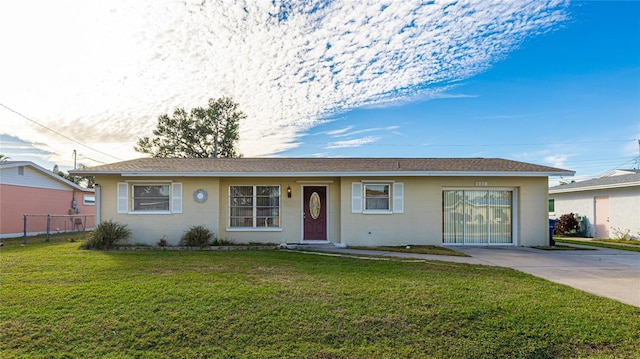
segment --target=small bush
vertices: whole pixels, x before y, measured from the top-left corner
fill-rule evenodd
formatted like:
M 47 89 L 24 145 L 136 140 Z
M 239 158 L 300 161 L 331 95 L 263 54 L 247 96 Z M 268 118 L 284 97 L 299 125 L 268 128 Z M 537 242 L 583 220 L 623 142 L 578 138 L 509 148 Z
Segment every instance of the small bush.
M 108 249 L 114 247 L 122 241 L 127 239 L 130 236 L 131 232 L 127 225 L 109 220 L 100 223 L 94 230 L 88 240 L 81 245 L 81 249 Z
M 165 234 L 157 243 L 158 246 L 161 247 L 165 247 L 169 245 Z
M 203 247 L 208 246 L 213 238 L 213 234 L 210 230 L 203 226 L 200 225 L 196 226 L 191 226 L 182 236 L 180 241 L 180 245 L 192 247 Z
M 579 223 L 574 213 L 568 213 L 570 214 L 565 214 L 560 217 L 555 227 L 555 234 L 563 235 L 567 235 L 573 233 L 577 231 L 579 227 Z
M 611 227 L 612 230 L 617 239 L 628 240 L 632 239 L 631 230 L 629 229 L 624 229 L 615 227 Z
M 212 242 L 211 243 L 212 246 L 229 246 L 234 245 L 234 242 L 232 240 L 228 240 L 220 238 L 214 238 Z

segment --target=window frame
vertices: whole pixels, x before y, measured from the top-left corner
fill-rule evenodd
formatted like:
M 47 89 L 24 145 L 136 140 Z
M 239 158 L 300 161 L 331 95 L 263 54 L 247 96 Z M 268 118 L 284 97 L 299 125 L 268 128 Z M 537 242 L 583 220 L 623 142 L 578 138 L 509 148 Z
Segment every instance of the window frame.
M 274 185 L 229 185 L 228 190 L 228 210 L 227 231 L 282 231 L 282 186 L 278 184 Z M 233 196 L 233 188 L 244 187 L 251 189 L 251 196 Z M 233 198 L 244 198 L 242 197 L 251 198 L 250 206 L 232 205 Z M 259 187 L 266 187 L 275 188 L 277 195 L 261 195 L 257 192 Z M 233 226 L 234 219 L 243 219 L 251 219 L 251 226 Z M 234 209 L 251 209 L 251 216 L 246 215 L 242 216 L 233 214 Z M 270 217 L 278 225 L 272 225 L 266 226 L 260 225 L 260 220 L 264 220 L 265 225 Z M 264 215 L 259 212 L 272 211 L 275 209 L 277 213 L 276 215 Z M 260 205 L 260 199 L 268 199 L 269 205 Z M 277 199 L 277 205 L 273 205 L 273 199 Z
M 381 180 L 363 180 L 351 183 L 351 213 L 356 214 L 401 214 L 405 213 L 405 182 L 398 182 L 394 180 L 383 179 Z M 389 209 L 366 209 L 366 192 L 365 185 L 380 185 L 389 186 Z
M 363 204 L 363 213 L 376 214 L 389 214 L 393 213 L 392 204 L 393 195 L 392 190 L 392 182 L 373 182 L 371 183 L 363 183 L 363 192 L 362 196 Z M 387 191 L 387 197 L 381 196 L 376 197 L 372 196 L 367 196 L 367 187 L 372 187 L 375 186 L 382 186 L 386 187 Z M 387 208 L 368 208 L 369 200 L 386 199 Z
M 519 242 L 518 231 L 519 233 L 519 193 L 517 187 L 442 187 L 442 244 L 455 246 L 462 245 L 517 246 Z M 467 194 L 473 195 L 475 192 L 487 192 L 488 199 L 486 203 L 487 213 L 485 224 L 487 232 L 487 240 L 483 242 L 467 236 L 467 230 L 471 229 L 474 230 L 480 229 L 485 230 L 480 227 L 475 228 L 470 227 L 477 218 L 468 215 L 467 206 L 469 205 Z M 510 227 L 510 242 L 505 241 L 506 237 L 498 235 L 494 236 L 496 225 L 495 219 L 503 216 L 503 211 L 496 211 L 501 207 L 499 203 L 492 202 L 491 197 L 492 193 L 506 192 L 510 193 L 509 212 L 504 220 Z M 459 192 L 459 197 L 455 203 L 451 200 L 447 201 L 447 192 Z M 451 219 L 457 212 L 459 215 L 459 220 Z M 446 207 L 453 207 L 454 204 L 459 207 L 458 210 Z
M 96 196 L 95 194 L 84 194 L 83 197 L 83 205 L 88 206 L 95 206 Z M 94 199 L 91 201 L 87 201 L 88 196 L 89 197 L 91 197 Z
M 175 182 L 168 180 L 163 181 L 145 180 L 118 182 L 116 187 L 117 199 L 117 214 L 144 215 L 164 215 L 179 214 L 183 213 L 182 193 L 184 185 L 180 182 Z M 134 187 L 139 186 L 169 186 L 169 203 L 168 210 L 135 210 Z
M 131 183 L 131 197 L 130 195 L 131 202 L 131 212 L 138 213 L 171 213 L 171 202 L 172 194 L 171 183 Z M 166 197 L 166 201 L 167 209 L 152 209 L 148 210 L 142 209 L 136 209 L 136 201 L 144 200 L 146 198 L 160 198 L 160 196 L 152 197 L 148 197 L 140 196 L 136 197 L 136 187 L 167 187 L 167 195 L 162 197 L 162 202 L 164 203 Z

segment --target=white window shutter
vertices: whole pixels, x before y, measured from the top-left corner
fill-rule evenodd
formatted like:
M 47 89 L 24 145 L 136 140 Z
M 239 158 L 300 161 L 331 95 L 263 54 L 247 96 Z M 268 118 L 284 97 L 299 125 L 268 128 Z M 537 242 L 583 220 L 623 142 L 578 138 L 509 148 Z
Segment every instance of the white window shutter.
M 172 200 L 172 213 L 182 213 L 183 210 L 182 205 L 182 183 L 172 183 L 172 188 L 171 192 Z
M 362 196 L 362 183 L 357 182 L 353 182 L 352 185 L 352 213 L 362 213 L 363 209 Z
M 393 212 L 396 213 L 404 213 L 404 184 L 402 183 L 394 183 L 393 186 Z
M 129 207 L 128 184 L 123 182 L 117 184 L 117 213 L 128 213 Z

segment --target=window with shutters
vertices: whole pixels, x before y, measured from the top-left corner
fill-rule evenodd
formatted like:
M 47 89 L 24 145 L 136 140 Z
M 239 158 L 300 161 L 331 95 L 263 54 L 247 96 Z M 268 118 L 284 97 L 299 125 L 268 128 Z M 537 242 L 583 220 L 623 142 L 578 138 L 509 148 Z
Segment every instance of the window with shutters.
M 396 182 L 382 183 L 368 183 L 354 182 L 352 185 L 352 213 L 377 214 L 381 214 L 404 213 L 404 184 Z
M 141 214 L 161 214 L 182 213 L 182 183 L 124 183 L 118 183 L 117 189 L 118 205 L 118 213 Z
M 390 211 L 390 184 L 364 184 L 365 204 L 365 211 Z
M 133 185 L 133 211 L 169 211 L 170 207 L 170 185 Z

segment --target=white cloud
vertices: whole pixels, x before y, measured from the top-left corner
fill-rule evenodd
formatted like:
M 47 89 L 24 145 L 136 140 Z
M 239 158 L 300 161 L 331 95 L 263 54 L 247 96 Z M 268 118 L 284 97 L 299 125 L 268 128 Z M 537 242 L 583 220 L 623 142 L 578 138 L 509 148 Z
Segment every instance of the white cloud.
M 457 82 L 484 70 L 518 46 L 525 37 L 546 31 L 565 18 L 566 2 L 529 0 L 510 3 L 502 0 L 441 2 L 399 1 L 384 5 L 379 1 L 330 1 L 318 3 L 293 3 L 282 1 L 211 1 L 183 2 L 168 0 L 145 2 L 118 0 L 105 2 L 78 0 L 61 1 L 31 0 L 0 3 L 0 38 L 5 56 L 0 57 L 0 102 L 57 131 L 118 158 L 138 157 L 132 148 L 137 137 L 150 134 L 160 114 L 170 112 L 176 107 L 204 106 L 209 97 L 232 96 L 249 117 L 241 126 L 241 151 L 247 156 L 272 154 L 298 145 L 300 135 L 319 123 L 323 117 L 349 109 L 439 96 Z M 85 149 L 0 108 L 1 132 L 31 142 L 44 143 L 43 150 L 55 152 L 54 158 L 67 161 L 68 155 L 75 147 L 100 160 L 112 162 L 113 158 Z
M 348 132 L 350 129 L 333 135 L 333 137 L 346 137 L 350 136 L 357 135 L 364 133 L 383 131 L 392 131 L 397 129 L 401 127 L 394 125 L 393 126 L 383 127 L 374 128 L 370 128 L 359 130 Z
M 569 156 L 564 154 L 557 154 L 553 155 L 545 156 L 544 160 L 546 163 L 550 163 L 553 167 L 559 168 L 563 168 L 564 167 L 567 160 L 568 160 Z
M 367 144 L 375 142 L 381 138 L 374 136 L 366 136 L 366 137 L 355 139 L 346 140 L 331 142 L 326 145 L 325 149 L 347 148 L 348 147 L 358 147 Z
M 354 126 L 350 125 L 352 126 L 349 126 L 339 129 L 328 131 L 322 133 L 330 136 L 339 136 L 351 130 Z

